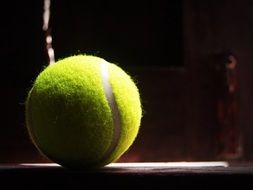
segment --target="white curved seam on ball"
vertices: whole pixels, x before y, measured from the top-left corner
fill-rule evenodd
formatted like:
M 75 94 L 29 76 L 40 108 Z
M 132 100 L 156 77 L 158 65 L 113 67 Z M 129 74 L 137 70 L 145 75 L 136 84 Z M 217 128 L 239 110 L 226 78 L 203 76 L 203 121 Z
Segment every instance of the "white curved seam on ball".
M 109 106 L 111 110 L 113 122 L 113 134 L 111 143 L 109 147 L 105 153 L 102 158 L 102 160 L 105 160 L 109 158 L 109 157 L 116 148 L 118 144 L 120 137 L 121 129 L 121 125 L 120 114 L 118 108 L 112 89 L 109 79 L 109 64 L 107 61 L 103 60 L 103 61 L 101 64 L 101 76 L 104 90 Z

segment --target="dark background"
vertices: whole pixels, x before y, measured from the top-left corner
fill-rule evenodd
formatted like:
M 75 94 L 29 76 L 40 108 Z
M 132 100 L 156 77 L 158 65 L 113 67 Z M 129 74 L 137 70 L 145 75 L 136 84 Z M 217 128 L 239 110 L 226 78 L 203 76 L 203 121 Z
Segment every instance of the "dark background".
M 53 2 L 52 11 L 52 30 L 54 37 L 54 45 L 56 52 L 56 56 L 59 57 L 81 53 L 91 54 L 103 57 L 109 61 L 117 63 L 122 66 L 126 67 L 131 66 L 179 66 L 183 65 L 182 54 L 182 1 L 172 1 L 163 0 L 153 1 L 118 1 L 110 0 L 104 1 L 100 0 L 74 1 L 64 0 L 66 1 Z
M 253 30 L 253 4 L 251 0 L 206 0 L 158 0 L 150 2 L 142 1 L 110 1 L 94 0 L 89 1 L 53 0 L 52 5 L 52 12 L 50 26 L 52 26 L 53 45 L 57 59 L 76 54 L 83 53 L 101 56 L 107 60 L 118 64 L 134 77 L 140 90 L 144 111 L 144 115 L 139 135 L 132 147 L 119 161 L 176 161 L 217 160 L 217 132 L 218 128 L 215 107 L 216 103 L 213 97 L 214 86 L 209 86 L 212 78 L 208 69 L 208 64 L 213 61 L 212 57 L 218 53 L 230 50 L 237 55 L 240 72 L 240 110 L 238 114 L 240 128 L 243 134 L 243 155 L 240 160 L 250 162 L 253 158 L 252 142 L 253 128 L 253 109 L 252 105 L 253 87 L 252 66 L 253 54 L 252 36 Z M 0 131 L 0 162 L 36 162 L 45 161 L 31 143 L 25 128 L 25 121 L 24 104 L 27 93 L 36 77 L 43 68 L 48 65 L 45 48 L 44 34 L 42 28 L 43 1 L 12 1 L 2 2 L 0 16 L 1 20 L 0 31 L 1 40 L 0 51 L 1 74 L 0 76 L 2 108 Z

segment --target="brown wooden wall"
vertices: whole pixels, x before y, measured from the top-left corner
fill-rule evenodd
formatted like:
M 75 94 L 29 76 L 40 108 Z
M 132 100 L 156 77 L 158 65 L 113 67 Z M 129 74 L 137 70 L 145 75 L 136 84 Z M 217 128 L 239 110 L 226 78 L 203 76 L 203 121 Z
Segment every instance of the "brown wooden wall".
M 233 158 L 228 156 L 222 156 L 219 151 L 222 141 L 219 141 L 221 130 L 217 120 L 217 99 L 215 94 L 222 82 L 215 81 L 215 73 L 212 72 L 216 64 L 224 64 L 227 55 L 232 54 L 236 57 L 238 74 L 237 78 L 240 87 L 237 92 L 239 99 L 235 100 L 238 105 L 238 109 L 235 114 L 237 118 L 235 129 L 240 131 L 234 136 L 241 139 L 241 146 L 242 150 L 241 155 L 237 160 L 246 161 L 252 160 L 253 156 L 253 143 L 252 139 L 253 133 L 253 109 L 252 105 L 253 87 L 253 66 L 252 62 L 253 58 L 253 40 L 252 36 L 253 32 L 253 2 L 249 0 L 238 1 L 234 0 L 208 1 L 193 0 L 188 1 L 184 1 L 183 11 L 184 15 L 183 26 L 184 40 L 184 71 L 169 71 L 163 70 L 164 76 L 157 71 L 153 71 L 155 76 L 152 80 L 155 83 L 168 84 L 166 85 L 161 85 L 156 95 L 149 93 L 158 88 L 147 85 L 149 78 L 140 80 L 143 84 L 144 99 L 147 103 L 147 113 L 143 120 L 143 137 L 141 136 L 137 142 L 137 147 L 141 150 L 142 144 L 147 147 L 147 150 L 137 151 L 143 160 L 167 161 L 174 160 L 217 160 L 222 159 L 233 160 Z M 224 139 L 228 138 L 230 132 L 226 129 L 222 134 Z M 160 108 L 159 115 L 155 114 L 152 119 L 148 113 L 153 113 Z M 163 106 L 159 106 L 159 104 L 166 105 L 171 108 Z M 161 100 L 165 100 L 165 104 L 161 103 Z M 156 102 L 157 95 L 160 101 Z M 145 136 L 148 139 L 142 140 Z M 142 75 L 146 75 L 144 70 Z M 150 148 L 154 146 L 154 151 Z

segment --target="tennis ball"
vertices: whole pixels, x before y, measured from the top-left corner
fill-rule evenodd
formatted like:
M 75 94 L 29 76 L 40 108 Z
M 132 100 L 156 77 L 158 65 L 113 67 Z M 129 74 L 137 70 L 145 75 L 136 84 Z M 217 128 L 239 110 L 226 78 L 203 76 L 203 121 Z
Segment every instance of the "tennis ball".
M 86 55 L 78 55 L 65 58 L 45 68 L 38 76 L 28 94 L 25 107 L 26 111 L 26 124 L 29 135 L 33 143 L 42 154 L 48 158 L 64 167 L 79 168 L 101 167 L 117 160 L 133 143 L 138 133 L 141 121 L 142 113 L 140 98 L 138 88 L 129 75 L 120 68 L 114 64 L 109 63 L 103 59 L 98 57 Z

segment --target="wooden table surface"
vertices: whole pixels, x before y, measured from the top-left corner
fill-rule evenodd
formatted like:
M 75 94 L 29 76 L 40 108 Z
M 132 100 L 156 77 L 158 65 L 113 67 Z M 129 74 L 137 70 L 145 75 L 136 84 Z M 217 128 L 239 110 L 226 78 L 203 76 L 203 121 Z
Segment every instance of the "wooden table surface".
M 96 189 L 119 189 L 171 189 L 168 187 L 185 188 L 191 188 L 191 187 L 203 189 L 208 188 L 212 188 L 221 189 L 217 187 L 225 184 L 228 187 L 240 188 L 253 186 L 253 165 L 230 165 L 226 162 L 177 162 L 173 163 L 119 163 L 111 164 L 103 168 L 94 170 L 81 170 L 65 169 L 58 165 L 54 164 L 4 164 L 0 165 L 0 183 L 1 187 L 9 187 L 5 189 L 15 188 L 24 189 Z

